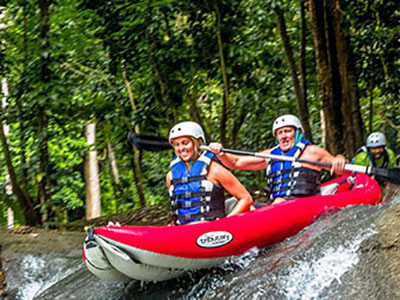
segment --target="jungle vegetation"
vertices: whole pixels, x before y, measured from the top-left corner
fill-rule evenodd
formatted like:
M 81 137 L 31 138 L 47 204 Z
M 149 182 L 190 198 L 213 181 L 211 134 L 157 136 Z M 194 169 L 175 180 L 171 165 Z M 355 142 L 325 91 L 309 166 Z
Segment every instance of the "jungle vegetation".
M 0 136 L 0 222 L 5 225 L 8 207 L 13 210 L 16 224 L 55 226 L 78 218 L 108 215 L 158 203 L 169 204 L 165 176 L 173 153 L 169 151 L 151 152 L 132 148 L 127 142 L 127 132 L 132 132 L 167 137 L 169 129 L 178 121 L 193 120 L 203 125 L 208 141 L 220 141 L 228 148 L 258 151 L 274 145 L 271 129 L 273 119 L 284 113 L 293 113 L 299 116 L 304 126 L 306 137 L 335 154 L 343 152 L 349 159 L 363 143 L 368 133 L 377 130 L 385 132 L 391 148 L 398 152 L 400 141 L 399 93 L 400 89 L 400 9 L 397 1 L 367 0 L 245 0 L 198 0 L 188 1 L 166 0 L 9 0 L 0 2 L 0 62 L 2 85 L 2 96 Z M 235 172 L 250 192 L 261 191 L 266 177 L 263 172 L 243 172 Z

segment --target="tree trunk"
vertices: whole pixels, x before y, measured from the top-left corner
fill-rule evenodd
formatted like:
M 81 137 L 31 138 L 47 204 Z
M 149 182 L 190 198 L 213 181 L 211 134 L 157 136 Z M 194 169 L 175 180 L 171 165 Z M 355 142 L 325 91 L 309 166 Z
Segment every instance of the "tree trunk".
M 2 98 L 2 104 L 3 112 L 6 112 L 8 93 L 8 86 L 7 82 L 5 78 L 3 78 L 1 82 L 1 88 L 3 97 Z M 8 169 L 7 170 L 7 166 L 5 169 L 5 182 L 6 186 L 5 191 L 7 195 L 11 195 L 13 194 L 12 190 L 12 186 Z M 7 207 L 7 228 L 13 228 L 14 226 L 14 213 L 11 207 Z M 9 131 L 9 125 L 6 123 L 2 123 L 4 134 L 6 138 L 7 138 Z
M 13 228 L 14 226 L 14 212 L 11 207 L 8 207 L 7 210 L 7 228 Z M 12 189 L 12 185 L 9 174 L 9 173 L 6 167 L 6 174 L 5 179 L 6 187 L 5 191 L 8 196 L 11 196 L 13 193 Z
M 33 203 L 32 199 L 26 189 L 21 188 L 13 165 L 11 155 L 7 141 L 7 137 L 9 128 L 6 122 L 6 111 L 8 92 L 8 87 L 6 79 L 2 73 L 1 75 L 1 90 L 2 98 L 0 114 L 2 118 L 0 126 L 0 141 L 6 164 L 6 180 L 7 184 L 6 191 L 8 195 L 13 193 L 21 209 L 27 225 L 37 226 L 41 224 L 40 214 L 37 206 Z M 12 210 L 8 209 L 9 223 L 14 217 Z M 1 67 L 3 71 L 3 66 L 1 66 Z
M 108 141 L 107 144 L 107 154 L 110 166 L 110 167 L 114 182 L 118 185 L 120 185 L 120 180 L 118 168 L 116 160 L 114 151 L 112 145 L 110 141 Z
M 13 210 L 9 207 L 7 209 L 7 228 L 9 229 L 14 227 L 14 214 Z
M 246 109 L 250 106 L 241 106 L 240 109 L 240 111 L 237 117 L 234 118 L 233 123 L 231 135 L 229 141 L 230 139 L 230 147 L 235 148 L 236 148 L 236 142 L 239 130 L 244 122 L 246 117 L 250 110 Z
M 96 123 L 88 123 L 85 128 L 85 135 L 87 143 L 90 149 L 88 155 L 85 160 L 85 171 L 86 193 L 86 218 L 87 220 L 95 218 L 100 217 L 101 213 L 100 187 L 99 178 L 99 173 L 97 155 L 97 151 L 95 147 L 96 131 Z
M 26 124 L 26 116 L 24 107 L 23 102 L 25 97 L 24 95 L 28 90 L 26 76 L 22 76 L 16 95 L 16 109 L 18 117 L 19 123 L 19 140 L 20 150 L 21 164 L 22 174 L 23 188 L 28 191 L 28 165 L 26 157 L 26 147 L 27 143 Z M 28 48 L 27 11 L 27 7 L 26 1 L 23 1 L 23 24 L 24 22 L 23 31 L 23 44 L 25 49 Z M 27 51 L 24 51 L 23 55 L 22 70 L 23 74 L 26 74 L 27 70 L 28 60 L 27 55 Z
M 110 167 L 113 180 L 112 181 L 113 188 L 114 192 L 115 210 L 114 212 L 117 213 L 118 211 L 118 199 L 121 199 L 122 195 L 122 190 L 120 182 L 120 178 L 117 163 L 115 156 L 114 150 L 110 141 L 107 141 L 107 155 Z
M 39 106 L 37 114 L 38 114 L 38 123 L 39 149 L 40 153 L 39 168 L 39 173 L 37 177 L 38 181 L 38 201 L 41 205 L 42 218 L 42 222 L 45 223 L 48 219 L 48 207 L 50 203 L 51 198 L 50 189 L 50 164 L 49 159 L 50 157 L 48 147 L 48 141 L 49 137 L 48 132 L 48 119 L 47 114 L 43 106 Z
M 42 223 L 48 220 L 48 210 L 47 206 L 49 205 L 51 199 L 50 188 L 50 157 L 48 147 L 49 136 L 48 131 L 48 115 L 44 105 L 39 104 L 37 109 L 38 123 L 39 148 L 40 154 L 39 164 L 38 185 L 38 198 L 41 205 L 42 217 Z M 40 75 L 42 83 L 45 88 L 45 92 L 39 95 L 44 98 L 47 98 L 49 93 L 48 88 L 51 76 L 50 63 L 50 44 L 49 40 L 50 22 L 50 6 L 51 0 L 39 0 L 40 10 L 40 34 L 41 56 L 41 73 Z
M 143 184 L 143 177 L 141 165 L 140 152 L 136 147 L 133 147 L 133 152 L 134 172 L 135 184 L 141 207 L 145 207 L 146 203 Z M 129 102 L 130 100 L 132 110 L 137 114 L 137 109 L 135 100 L 126 71 L 123 71 L 124 82 L 128 92 Z M 140 133 L 140 129 L 137 123 L 134 128 L 134 132 L 138 134 Z
M 158 87 L 160 91 L 161 100 L 166 107 L 172 107 L 173 123 L 177 123 L 179 119 L 178 113 L 178 109 L 176 101 L 170 101 L 170 94 L 168 89 L 167 76 L 170 74 L 163 74 L 159 63 L 157 59 L 157 54 L 159 46 L 157 42 L 156 36 L 154 28 L 146 30 L 146 38 L 148 42 L 149 48 L 149 59 L 150 65 L 154 73 L 158 83 Z M 146 24 L 152 24 L 152 18 L 153 14 L 152 7 L 152 0 L 148 0 Z M 169 123 L 169 114 L 167 114 L 166 119 L 166 123 Z
M 351 158 L 354 155 L 357 149 L 364 144 L 364 127 L 360 110 L 360 105 L 358 95 L 357 82 L 353 62 L 353 57 L 348 36 L 344 34 L 341 24 L 341 12 L 338 0 L 335 0 L 335 6 L 332 11 L 334 26 L 336 40 L 336 44 L 341 82 L 342 113 L 344 117 L 345 125 L 345 139 L 346 151 Z
M 223 145 L 229 146 L 231 145 L 227 145 L 228 140 L 227 137 L 227 132 L 226 130 L 229 117 L 229 85 L 224 54 L 223 50 L 223 46 L 221 30 L 221 13 L 219 8 L 217 4 L 214 4 L 214 8 L 216 15 L 216 34 L 219 53 L 220 63 L 220 68 L 221 74 L 223 81 L 223 89 L 224 91 L 222 101 L 222 107 L 220 123 L 220 140 Z
M 11 156 L 8 145 L 3 126 L 0 126 L 0 140 L 2 147 L 2 149 L 6 163 L 7 170 L 8 170 L 12 186 L 13 192 L 22 210 L 23 214 L 25 218 L 25 224 L 35 226 L 41 224 L 41 219 L 39 211 L 37 207 L 33 202 L 30 196 L 26 191 L 21 188 L 18 182 L 16 174 L 13 166 Z
M 334 32 L 332 22 L 332 17 L 330 14 L 330 0 L 324 1 L 310 0 L 310 18 L 315 48 L 317 76 L 320 87 L 323 111 L 326 122 L 326 149 L 333 154 L 342 153 L 344 150 L 343 136 L 344 138 L 343 117 L 341 110 L 340 77 L 338 67 Z
M 303 97 L 307 113 L 308 111 L 308 102 L 307 83 L 307 79 L 306 56 L 306 49 L 307 33 L 306 16 L 305 18 L 306 11 L 306 7 L 305 0 L 301 0 L 300 6 L 301 20 L 301 27 L 300 50 L 300 84 L 302 96 Z M 312 131 L 310 126 L 310 141 L 312 141 Z M 307 121 L 309 126 L 310 123 L 309 118 Z
M 210 143 L 210 136 L 204 125 L 203 119 L 202 119 L 201 115 L 200 110 L 197 104 L 197 99 L 200 97 L 194 91 L 193 86 L 195 85 L 196 75 L 196 70 L 190 69 L 192 70 L 191 75 L 192 81 L 188 88 L 185 92 L 183 97 L 185 102 L 188 103 L 188 112 L 191 120 L 192 120 L 197 123 L 203 128 L 206 140 Z
M 372 133 L 373 131 L 373 119 L 374 109 L 373 105 L 374 91 L 374 84 L 372 80 L 372 78 L 369 82 L 369 133 Z
M 304 129 L 305 133 L 304 133 L 307 138 L 312 141 L 312 134 L 311 129 L 309 123 L 309 117 L 307 101 L 303 96 L 303 94 L 298 76 L 298 73 L 291 46 L 289 37 L 287 33 L 285 20 L 283 11 L 279 7 L 275 7 L 274 11 L 277 17 L 277 22 L 288 63 L 289 68 L 293 83 L 296 97 L 297 101 L 297 106 L 299 114 L 300 119 Z

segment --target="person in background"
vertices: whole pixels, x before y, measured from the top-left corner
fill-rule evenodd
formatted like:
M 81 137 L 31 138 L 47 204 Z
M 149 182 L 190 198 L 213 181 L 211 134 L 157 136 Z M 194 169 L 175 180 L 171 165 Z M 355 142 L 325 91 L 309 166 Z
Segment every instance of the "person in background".
M 268 159 L 252 156 L 245 156 L 227 153 L 222 152 L 223 145 L 219 143 L 210 143 L 209 147 L 210 151 L 216 153 L 218 157 L 224 165 L 232 169 L 249 170 L 258 170 L 267 169 L 267 189 L 271 202 L 275 204 L 296 198 L 320 194 L 321 176 L 321 172 L 324 167 L 314 165 L 288 161 L 271 161 Z M 275 138 L 277 146 L 260 152 L 266 154 L 283 155 L 311 161 L 331 163 L 332 167 L 330 168 L 331 174 L 343 174 L 346 161 L 344 156 L 339 154 L 334 156 L 324 149 L 302 138 L 304 130 L 300 121 L 296 116 L 288 114 L 279 117 L 273 122 L 272 133 Z
M 351 163 L 357 165 L 369 166 L 373 167 L 382 168 L 393 168 L 396 164 L 396 158 L 394 152 L 390 149 L 386 147 L 386 139 L 384 134 L 380 132 L 373 132 L 367 137 L 366 144 L 356 151 L 355 156 L 351 159 Z M 383 185 L 385 182 L 383 179 L 376 176 L 376 180 Z
M 174 219 L 174 223 L 177 225 L 218 219 L 224 217 L 228 217 L 239 214 L 248 210 L 254 201 L 249 193 L 234 175 L 215 160 L 215 154 L 208 151 L 202 151 L 199 146 L 206 141 L 203 130 L 200 125 L 194 122 L 187 121 L 176 124 L 170 131 L 169 136 L 169 140 L 174 149 L 176 155 L 170 164 L 171 169 L 166 176 L 166 183 L 169 190 Z M 233 210 L 227 214 L 225 211 L 225 203 L 224 192 L 226 191 L 238 200 Z

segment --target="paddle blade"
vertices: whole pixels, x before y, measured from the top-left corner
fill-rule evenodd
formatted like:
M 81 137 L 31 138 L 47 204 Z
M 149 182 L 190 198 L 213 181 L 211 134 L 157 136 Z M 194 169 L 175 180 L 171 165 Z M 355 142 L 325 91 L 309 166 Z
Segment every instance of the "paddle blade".
M 388 174 L 387 181 L 394 184 L 400 185 L 400 168 L 390 168 L 392 169 L 388 169 Z
M 127 138 L 129 143 L 133 146 L 140 150 L 144 150 L 149 151 L 156 152 L 173 149 L 172 148 L 172 147 L 168 140 L 168 139 L 156 136 L 145 135 L 133 133 L 134 132 L 129 132 Z
M 370 174 L 379 176 L 388 182 L 395 184 L 400 185 L 400 168 L 392 168 L 388 169 L 378 168 L 372 168 Z

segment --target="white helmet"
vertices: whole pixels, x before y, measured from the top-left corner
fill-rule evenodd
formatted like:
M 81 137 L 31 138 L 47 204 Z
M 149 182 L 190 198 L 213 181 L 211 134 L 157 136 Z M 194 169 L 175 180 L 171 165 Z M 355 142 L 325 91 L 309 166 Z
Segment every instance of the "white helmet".
M 171 140 L 178 137 L 187 136 L 191 136 L 197 139 L 200 138 L 202 139 L 203 143 L 207 143 L 206 142 L 205 136 L 203 130 L 200 125 L 194 122 L 190 121 L 184 121 L 186 122 L 181 122 L 172 127 L 169 134 L 169 141 L 171 144 Z
M 304 132 L 304 130 L 300 121 L 296 116 L 290 114 L 286 114 L 279 117 L 273 122 L 272 132 L 274 137 L 276 135 L 275 132 L 278 129 L 287 126 L 292 126 L 296 128 L 297 129 L 301 129 L 302 132 Z
M 386 146 L 386 139 L 384 134 L 380 132 L 374 132 L 370 134 L 367 139 L 366 146 L 369 148 L 382 147 Z

